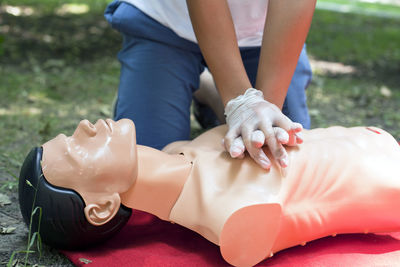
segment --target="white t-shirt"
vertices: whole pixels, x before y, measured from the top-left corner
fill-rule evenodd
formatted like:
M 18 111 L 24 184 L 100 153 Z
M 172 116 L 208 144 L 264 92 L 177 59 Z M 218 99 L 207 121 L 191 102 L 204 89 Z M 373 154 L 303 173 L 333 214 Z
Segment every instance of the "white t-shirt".
M 260 46 L 261 44 L 268 4 L 268 0 L 227 0 L 230 9 L 234 24 L 239 46 L 243 47 L 250 46 Z M 174 31 L 177 35 L 181 37 L 197 43 L 197 41 L 192 27 L 186 3 L 186 0 L 122 0 L 135 6 L 147 15 Z

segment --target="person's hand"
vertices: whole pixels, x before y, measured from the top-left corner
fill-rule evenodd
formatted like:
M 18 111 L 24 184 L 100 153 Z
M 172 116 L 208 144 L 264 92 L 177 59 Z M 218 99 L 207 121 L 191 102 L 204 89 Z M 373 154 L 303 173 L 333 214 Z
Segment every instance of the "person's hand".
M 225 111 L 226 119 L 229 129 L 224 139 L 225 148 L 233 158 L 243 158 L 245 149 L 256 163 L 265 169 L 271 168 L 271 160 L 267 157 L 261 147 L 267 145 L 270 150 L 272 155 L 282 168 L 288 167 L 288 156 L 283 144 L 293 146 L 302 143 L 301 132 L 302 128 L 301 124 L 293 122 L 283 114 L 277 106 L 264 100 L 262 92 L 254 88 L 250 88 L 242 95 L 229 101 L 226 106 Z

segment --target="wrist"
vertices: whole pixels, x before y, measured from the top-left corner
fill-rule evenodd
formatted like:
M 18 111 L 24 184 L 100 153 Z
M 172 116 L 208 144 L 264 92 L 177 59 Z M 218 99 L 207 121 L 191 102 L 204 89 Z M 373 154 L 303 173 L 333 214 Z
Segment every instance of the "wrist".
M 252 87 L 251 83 L 250 82 L 247 77 L 248 76 L 244 76 L 241 78 L 231 79 L 231 75 L 235 75 L 234 72 L 229 72 L 232 74 L 227 77 L 223 77 L 221 80 L 221 77 L 215 77 L 218 76 L 213 74 L 213 75 L 224 106 L 225 107 L 230 100 L 234 99 L 239 96 L 244 94 L 247 89 Z M 238 72 L 235 73 L 238 74 Z
M 248 88 L 244 93 L 228 101 L 228 102 L 225 107 L 225 113 L 227 123 L 230 124 L 231 121 L 236 120 L 236 117 L 241 116 L 247 110 L 251 107 L 263 101 L 265 101 L 263 96 L 263 92 L 254 88 Z

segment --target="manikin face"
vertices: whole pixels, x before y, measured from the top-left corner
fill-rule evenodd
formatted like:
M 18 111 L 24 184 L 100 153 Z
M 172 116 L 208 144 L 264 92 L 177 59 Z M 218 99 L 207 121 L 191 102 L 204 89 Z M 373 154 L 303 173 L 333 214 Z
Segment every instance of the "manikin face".
M 81 195 L 87 205 L 99 201 L 105 201 L 109 196 L 125 192 L 135 181 L 137 174 L 137 157 L 135 127 L 131 120 L 123 119 L 117 122 L 108 119 L 106 120 L 98 120 L 95 124 L 91 124 L 88 120 L 81 121 L 78 126 L 73 135 L 68 137 L 63 134 L 61 134 L 43 145 L 43 153 L 42 168 L 44 176 L 51 184 L 62 187 L 73 189 Z

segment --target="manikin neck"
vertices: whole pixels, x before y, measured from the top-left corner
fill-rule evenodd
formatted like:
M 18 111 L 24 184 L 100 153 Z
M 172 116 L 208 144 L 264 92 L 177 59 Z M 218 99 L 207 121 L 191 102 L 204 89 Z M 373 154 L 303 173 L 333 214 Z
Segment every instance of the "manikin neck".
M 189 176 L 192 166 L 190 162 L 181 155 L 171 155 L 152 148 L 138 145 L 138 174 L 135 183 L 125 192 L 120 194 L 122 204 L 130 208 L 136 209 L 148 212 L 153 214 L 164 220 L 169 220 L 170 212 L 181 192 L 184 184 Z

